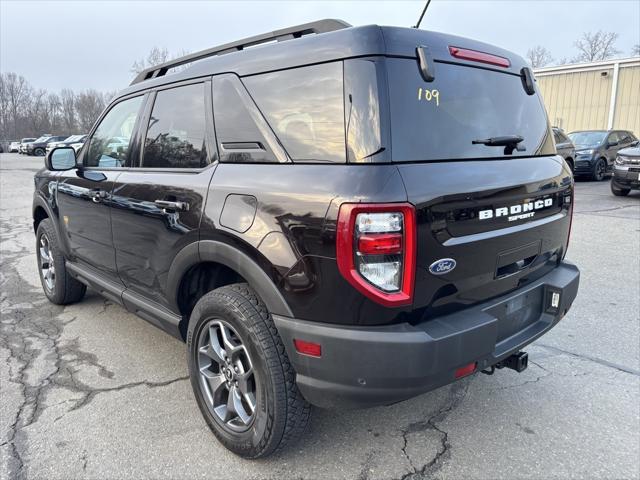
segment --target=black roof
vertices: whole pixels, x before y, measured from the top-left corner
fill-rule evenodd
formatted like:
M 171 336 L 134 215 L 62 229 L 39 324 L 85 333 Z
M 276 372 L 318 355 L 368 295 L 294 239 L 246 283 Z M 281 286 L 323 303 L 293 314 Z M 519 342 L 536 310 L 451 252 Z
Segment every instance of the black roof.
M 144 80 L 135 77 L 137 82 L 120 92 L 118 97 L 155 87 L 180 81 L 222 73 L 235 73 L 239 76 L 244 76 L 350 58 L 383 55 L 416 58 L 416 46 L 428 46 L 435 61 L 452 61 L 477 67 L 494 68 L 499 71 L 519 74 L 521 68 L 527 65 L 523 58 L 509 51 L 487 44 L 462 37 L 411 28 L 369 26 L 350 27 L 313 35 L 307 35 L 289 40 L 269 43 L 221 55 L 216 55 L 196 61 L 189 67 L 179 72 Z M 449 51 L 449 46 L 471 49 L 509 58 L 511 64 L 509 68 L 494 67 L 452 58 Z

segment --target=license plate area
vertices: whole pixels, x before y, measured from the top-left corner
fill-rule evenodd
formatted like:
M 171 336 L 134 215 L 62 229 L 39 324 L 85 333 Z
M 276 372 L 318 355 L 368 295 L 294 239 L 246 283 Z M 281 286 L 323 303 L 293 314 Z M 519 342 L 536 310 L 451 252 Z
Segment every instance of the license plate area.
M 525 329 L 540 318 L 542 311 L 542 306 L 544 295 L 544 289 L 539 287 L 507 300 L 491 308 L 488 312 L 498 319 L 498 334 L 497 341 L 498 343 Z

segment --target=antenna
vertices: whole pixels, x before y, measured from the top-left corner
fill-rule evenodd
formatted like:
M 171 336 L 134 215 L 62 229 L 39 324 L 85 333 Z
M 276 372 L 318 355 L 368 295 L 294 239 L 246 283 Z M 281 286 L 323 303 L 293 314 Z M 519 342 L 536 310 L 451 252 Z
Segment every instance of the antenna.
M 415 26 L 411 27 L 414 28 L 418 29 L 428 8 L 431 2 L 431 0 L 427 0 L 426 4 Z

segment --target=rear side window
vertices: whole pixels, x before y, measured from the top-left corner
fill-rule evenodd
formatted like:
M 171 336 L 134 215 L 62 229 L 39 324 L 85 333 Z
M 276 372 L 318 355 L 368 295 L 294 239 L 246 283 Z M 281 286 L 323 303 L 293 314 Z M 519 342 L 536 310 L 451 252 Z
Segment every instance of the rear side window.
M 278 142 L 270 128 L 238 77 L 232 74 L 224 74 L 214 77 L 213 83 L 213 95 L 215 128 L 220 150 L 220 157 L 222 162 L 237 163 L 267 163 L 288 162 L 289 158 Z
M 327 64 L 298 68 L 243 78 L 245 85 L 293 161 L 345 162 L 345 136 L 343 82 L 343 72 L 342 61 Z
M 157 93 L 149 121 L 144 145 L 143 162 L 143 167 L 150 168 L 202 168 L 208 164 L 208 158 L 205 146 L 205 130 L 206 126 L 204 84 L 200 83 L 163 90 Z
M 525 151 L 512 150 L 511 156 L 556 155 L 545 111 L 538 93 L 530 96 L 526 93 L 520 76 L 496 71 L 453 64 L 435 63 L 435 81 L 425 82 L 421 77 L 416 60 L 404 59 L 387 59 L 390 98 L 393 161 L 413 161 L 505 157 L 505 147 L 473 144 L 472 141 L 502 136 L 520 136 L 525 139 L 518 145 Z

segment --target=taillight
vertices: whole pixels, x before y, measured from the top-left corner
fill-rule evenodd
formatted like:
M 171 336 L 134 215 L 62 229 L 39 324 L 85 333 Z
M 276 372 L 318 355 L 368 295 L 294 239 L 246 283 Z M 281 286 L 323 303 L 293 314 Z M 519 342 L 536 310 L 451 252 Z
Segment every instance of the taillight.
M 471 61 L 489 64 L 506 68 L 510 66 L 510 62 L 507 58 L 478 51 L 469 49 L 465 49 L 453 46 L 449 46 L 449 50 L 451 55 L 456 58 Z
M 563 258 L 566 256 L 566 252 L 567 252 L 571 235 L 573 217 L 574 207 L 574 190 L 575 186 L 574 185 L 571 189 L 569 210 L 570 220 L 567 241 L 566 246 L 564 251 Z
M 357 290 L 372 300 L 386 306 L 397 306 L 411 304 L 413 295 L 416 257 L 416 219 L 414 206 L 406 203 L 400 204 L 341 204 L 338 218 L 336 248 L 338 266 L 341 273 Z

